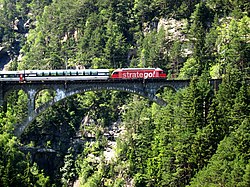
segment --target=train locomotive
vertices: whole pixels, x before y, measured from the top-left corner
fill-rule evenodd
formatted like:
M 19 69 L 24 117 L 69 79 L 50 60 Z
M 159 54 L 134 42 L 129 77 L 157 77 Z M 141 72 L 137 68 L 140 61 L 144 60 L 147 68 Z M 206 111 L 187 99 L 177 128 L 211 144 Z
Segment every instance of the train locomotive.
M 166 74 L 164 73 L 162 69 L 158 68 L 124 68 L 120 69 L 114 70 L 112 74 L 111 73 L 111 78 L 116 79 L 144 79 L 161 78 L 166 78 Z
M 49 81 L 80 81 L 84 80 L 88 81 L 95 80 L 101 80 L 124 79 L 128 80 L 135 79 L 162 79 L 166 78 L 166 73 L 162 69 L 158 68 L 123 68 L 112 71 L 108 69 L 86 69 L 76 70 L 72 69 L 64 70 L 30 70 L 8 71 L 0 71 L 0 81 L 7 81 L 5 82 L 12 81 L 20 82 Z

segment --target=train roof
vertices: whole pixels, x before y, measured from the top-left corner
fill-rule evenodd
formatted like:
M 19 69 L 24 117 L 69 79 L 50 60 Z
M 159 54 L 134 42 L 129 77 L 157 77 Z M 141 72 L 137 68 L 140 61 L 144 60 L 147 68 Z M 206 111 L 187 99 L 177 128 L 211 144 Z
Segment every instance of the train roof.
M 84 72 L 93 71 L 97 72 L 95 71 L 100 72 L 109 72 L 109 69 L 60 69 L 58 70 L 26 70 L 10 71 L 0 71 L 0 74 L 17 74 L 30 73 L 34 73 L 49 72 L 63 72 L 68 71 L 73 72 L 71 71 L 76 72 Z
M 0 74 L 18 74 L 24 71 L 7 71 L 3 70 L 5 71 L 0 71 Z
M 117 69 L 114 71 L 118 70 L 119 71 L 128 70 L 132 71 L 141 70 L 163 70 L 160 68 L 121 68 Z

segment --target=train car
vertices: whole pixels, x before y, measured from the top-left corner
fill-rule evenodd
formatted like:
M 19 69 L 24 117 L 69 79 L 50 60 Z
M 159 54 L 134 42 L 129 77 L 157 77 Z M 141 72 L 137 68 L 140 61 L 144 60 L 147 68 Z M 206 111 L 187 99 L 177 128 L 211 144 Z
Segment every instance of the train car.
M 31 70 L 9 71 L 0 71 L 0 81 L 16 81 L 21 82 L 44 81 L 70 81 L 93 80 L 97 80 L 120 79 L 149 79 L 166 78 L 166 75 L 161 68 L 123 68 L 114 70 L 110 76 L 110 71 L 107 69 L 91 69 L 75 70 L 71 69 L 65 70 Z
M 21 75 L 23 71 L 0 71 L 0 81 L 20 81 L 20 75 Z
M 166 78 L 166 74 L 162 69 L 158 68 L 124 68 L 120 69 L 114 70 L 112 74 L 111 73 L 111 78 L 116 79 L 153 79 Z
M 109 78 L 109 74 L 110 74 L 108 69 L 94 69 L 74 70 L 71 69 L 67 70 L 32 70 L 12 71 L 1 71 L 0 74 L 0 81 L 17 81 L 21 82 L 28 81 L 66 81 L 87 80 L 106 80 Z

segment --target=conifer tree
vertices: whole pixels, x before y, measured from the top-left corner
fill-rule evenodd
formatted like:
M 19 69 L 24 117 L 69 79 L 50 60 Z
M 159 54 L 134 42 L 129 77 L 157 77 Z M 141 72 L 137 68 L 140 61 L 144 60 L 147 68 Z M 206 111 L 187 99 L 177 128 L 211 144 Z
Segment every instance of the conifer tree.
M 196 5 L 196 9 L 195 10 L 191 16 L 192 19 L 191 20 L 190 33 L 191 39 L 193 42 L 193 56 L 198 64 L 198 75 L 201 75 L 202 71 L 206 68 L 207 68 L 207 65 L 203 58 L 204 54 L 204 46 L 205 42 L 206 32 L 208 29 L 208 25 L 211 20 L 211 15 L 209 10 L 206 6 L 204 2 L 200 2 L 200 3 Z

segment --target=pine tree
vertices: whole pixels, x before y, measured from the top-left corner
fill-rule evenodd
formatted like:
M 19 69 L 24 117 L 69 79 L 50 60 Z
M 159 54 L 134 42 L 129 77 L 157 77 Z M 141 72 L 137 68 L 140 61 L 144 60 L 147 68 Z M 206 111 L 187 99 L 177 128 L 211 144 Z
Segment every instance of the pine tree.
M 208 29 L 208 22 L 210 22 L 211 16 L 210 10 L 207 8 L 204 2 L 200 2 L 200 3 L 196 5 L 196 9 L 195 10 L 191 16 L 192 20 L 191 19 L 190 33 L 191 41 L 193 41 L 193 56 L 198 64 L 199 69 L 198 70 L 198 75 L 201 75 L 202 71 L 207 67 L 206 61 L 204 61 L 203 56 L 205 55 L 204 52 L 204 46 L 205 42 L 206 32 Z
M 225 137 L 221 142 L 218 147 L 216 154 L 214 154 L 209 164 L 199 172 L 193 180 L 190 186 L 214 186 L 218 185 L 231 186 L 245 186 L 245 184 L 248 184 L 248 179 L 245 177 L 248 175 L 249 155 L 249 146 L 248 148 L 249 140 L 249 119 L 245 117 L 245 119 L 236 131 L 232 133 L 229 137 Z

